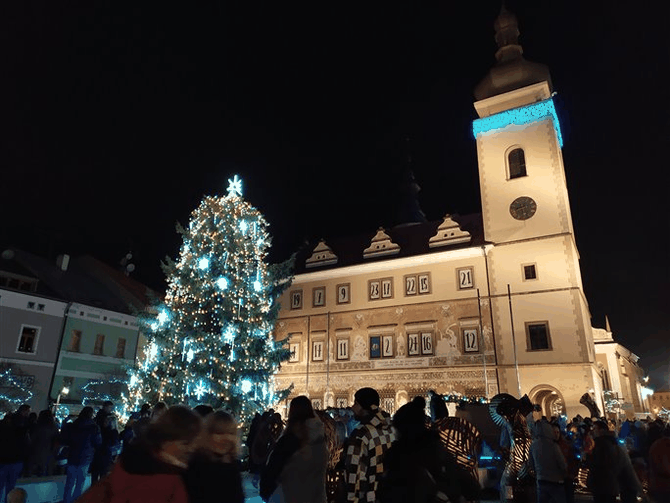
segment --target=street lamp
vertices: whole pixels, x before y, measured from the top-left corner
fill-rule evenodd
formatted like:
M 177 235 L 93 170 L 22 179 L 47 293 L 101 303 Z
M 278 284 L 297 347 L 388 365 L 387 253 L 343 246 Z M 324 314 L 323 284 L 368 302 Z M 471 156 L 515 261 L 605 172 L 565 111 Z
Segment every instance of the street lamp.
M 57 397 L 57 398 L 54 409 L 53 415 L 56 416 L 59 405 L 60 404 L 61 396 L 66 396 L 69 392 L 69 388 L 65 386 L 60 390 L 60 391 Z

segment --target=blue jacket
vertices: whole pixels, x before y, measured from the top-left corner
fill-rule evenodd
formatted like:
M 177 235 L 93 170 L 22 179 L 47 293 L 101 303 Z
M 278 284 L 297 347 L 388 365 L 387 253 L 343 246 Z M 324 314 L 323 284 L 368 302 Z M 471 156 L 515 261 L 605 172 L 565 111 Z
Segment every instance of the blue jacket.
M 80 466 L 83 465 L 89 465 L 93 460 L 96 447 L 100 446 L 102 442 L 101 433 L 99 428 L 92 419 L 86 419 L 78 418 L 72 423 L 65 426 L 61 435 L 61 444 L 68 446 L 68 464 Z

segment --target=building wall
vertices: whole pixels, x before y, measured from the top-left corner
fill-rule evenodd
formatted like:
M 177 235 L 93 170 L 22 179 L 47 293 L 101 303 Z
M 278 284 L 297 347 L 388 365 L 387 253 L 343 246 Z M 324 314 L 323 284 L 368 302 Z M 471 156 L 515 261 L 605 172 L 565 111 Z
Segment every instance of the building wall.
M 139 331 L 136 317 L 73 303 L 69 310 L 64 330 L 63 341 L 57 365 L 56 375 L 51 391 L 51 396 L 55 399 L 62 388 L 66 385 L 70 391 L 63 403 L 80 403 L 83 397 L 82 387 L 91 381 L 108 380 L 114 376 L 125 377 L 123 366 L 134 362 L 138 343 Z M 105 335 L 101 354 L 95 354 L 97 335 Z M 117 346 L 121 338 L 125 339 L 125 349 L 123 358 L 117 356 Z M 79 345 L 78 350 L 73 345 L 74 334 L 79 334 Z
M 45 409 L 48 405 L 49 390 L 58 352 L 58 347 L 62 332 L 66 303 L 33 295 L 0 289 L 0 363 L 9 365 L 16 370 L 15 374 L 22 374 L 21 379 L 33 393 L 33 398 L 28 402 L 35 411 Z M 31 353 L 19 351 L 19 341 L 23 327 L 33 327 L 38 329 L 36 342 Z

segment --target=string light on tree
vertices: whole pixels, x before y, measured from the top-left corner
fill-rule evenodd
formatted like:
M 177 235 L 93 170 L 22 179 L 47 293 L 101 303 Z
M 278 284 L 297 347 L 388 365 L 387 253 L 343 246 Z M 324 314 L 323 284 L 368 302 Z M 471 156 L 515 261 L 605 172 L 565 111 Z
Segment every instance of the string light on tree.
M 212 406 L 228 408 L 244 421 L 286 396 L 288 390 L 274 392 L 273 377 L 280 363 L 288 359 L 290 354 L 284 343 L 274 343 L 272 330 L 279 312 L 278 296 L 290 285 L 292 261 L 272 266 L 265 263 L 270 244 L 267 223 L 261 214 L 242 197 L 242 181 L 235 175 L 229 182 L 226 196 L 206 196 L 193 212 L 187 227 L 177 226 L 183 240 L 178 259 L 168 260 L 163 265 L 168 285 L 164 304 L 142 322 L 153 329 L 149 334 L 151 344 L 142 361 L 132 371 L 133 380 L 128 398 L 128 406 L 136 411 L 142 403 L 154 403 L 160 399 L 169 404 L 182 403 L 193 405 L 204 399 Z

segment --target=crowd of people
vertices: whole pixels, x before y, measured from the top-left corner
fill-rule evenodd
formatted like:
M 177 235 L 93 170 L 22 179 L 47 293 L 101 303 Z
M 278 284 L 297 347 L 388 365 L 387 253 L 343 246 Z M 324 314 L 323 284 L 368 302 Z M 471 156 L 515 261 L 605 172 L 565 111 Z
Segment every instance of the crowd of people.
M 452 502 L 477 499 L 477 488 L 459 466 L 453 453 L 447 451 L 435 428 L 426 427 L 448 415 L 442 398 L 434 392 L 429 395 L 430 415 L 426 415 L 426 398 L 419 396 L 397 410 L 393 418 L 380 408 L 379 394 L 372 387 L 357 390 L 352 408 L 332 411 L 330 425 L 324 424 L 322 412 L 316 413 L 309 398 L 300 395 L 290 402 L 286 424 L 274 409 L 255 416 L 246 436 L 248 466 L 242 465 L 239 424 L 231 414 L 202 404 L 192 409 L 183 405 L 146 404 L 119 430 L 113 402 L 105 402 L 97 412 L 85 406 L 74 421 L 58 426 L 50 410 L 34 415 L 26 404 L 0 422 L 0 502 L 26 503 L 26 491 L 15 487 L 18 478 L 65 472 L 64 502 L 96 503 L 101 502 L 244 503 L 242 468 L 249 470 L 263 500 L 272 503 L 326 503 L 334 492 L 336 500 L 361 503 Z M 644 497 L 653 502 L 670 502 L 670 426 L 661 420 L 626 421 L 620 424 L 598 418 L 546 418 L 535 410 L 525 418 L 532 439 L 527 466 L 535 481 L 535 499 L 539 502 L 574 503 L 574 490 L 581 471 L 589 471 L 586 482 L 595 503 L 620 501 L 630 503 Z M 511 437 L 502 435 L 499 450 L 505 460 Z M 329 469 L 340 474 L 335 491 L 327 475 Z M 337 467 L 331 466 L 334 447 L 342 450 Z M 83 492 L 88 473 L 91 477 L 92 487 Z

